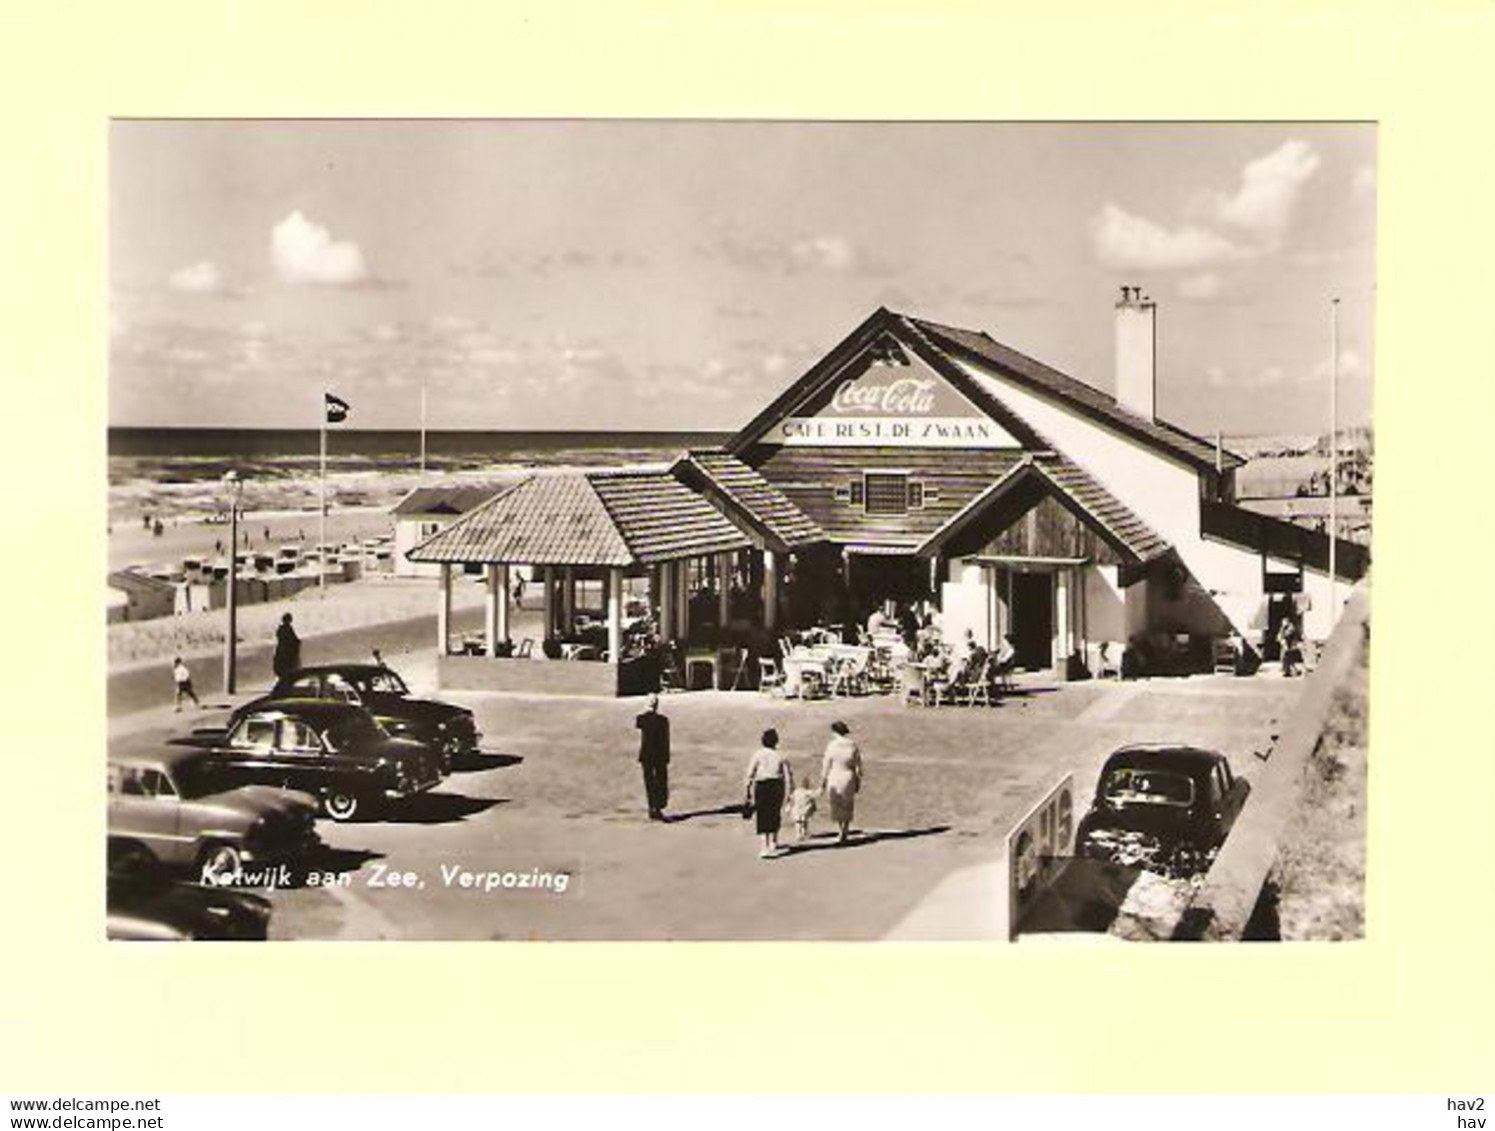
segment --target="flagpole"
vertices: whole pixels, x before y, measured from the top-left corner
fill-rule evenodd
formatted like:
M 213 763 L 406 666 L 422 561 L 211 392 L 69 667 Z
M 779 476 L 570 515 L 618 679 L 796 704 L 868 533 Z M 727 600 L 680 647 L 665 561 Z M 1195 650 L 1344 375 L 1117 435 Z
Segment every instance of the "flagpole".
M 320 410 L 320 439 L 319 482 L 320 486 L 319 527 L 319 544 L 318 553 L 319 573 L 318 582 L 319 598 L 325 598 L 325 590 L 327 566 L 326 555 L 326 515 L 327 511 L 326 492 L 327 426 L 328 409 L 325 389 L 324 398 Z
M 1338 616 L 1337 593 L 1338 488 L 1337 483 L 1338 457 L 1337 445 L 1339 340 L 1338 323 L 1339 300 L 1336 296 L 1331 302 L 1331 398 L 1330 470 L 1329 475 L 1330 488 L 1329 555 L 1329 604 L 1330 626 L 1334 624 Z
M 427 443 L 427 380 L 423 374 L 421 390 L 421 420 L 419 482 L 424 484 L 426 471 Z

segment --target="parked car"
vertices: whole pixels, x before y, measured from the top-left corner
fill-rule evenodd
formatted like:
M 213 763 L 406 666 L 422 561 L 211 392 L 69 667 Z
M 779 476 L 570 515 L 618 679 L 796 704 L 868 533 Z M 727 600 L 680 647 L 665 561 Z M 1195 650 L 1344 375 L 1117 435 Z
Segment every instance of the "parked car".
M 319 797 L 325 812 L 335 820 L 346 821 L 385 802 L 410 797 L 435 787 L 442 779 L 439 754 L 417 741 L 391 737 L 365 708 L 348 703 L 313 700 L 276 700 L 237 713 L 226 728 L 201 729 L 173 742 L 201 747 L 209 753 L 208 765 L 218 781 L 233 785 L 255 784 L 299 791 Z
M 272 904 L 257 894 L 222 887 L 176 881 L 145 852 L 112 842 L 106 888 L 106 935 L 110 940 L 129 941 L 239 940 L 261 941 L 267 938 Z
M 442 701 L 412 697 L 406 684 L 394 670 L 375 664 L 332 664 L 302 667 L 278 681 L 268 695 L 239 709 L 235 717 L 269 703 L 289 699 L 313 699 L 346 702 L 360 705 L 369 710 L 390 735 L 422 742 L 442 754 L 443 772 L 449 772 L 454 761 L 477 753 L 480 736 L 471 710 Z
M 317 799 L 305 794 L 262 787 L 237 788 L 215 772 L 215 765 L 206 751 L 171 748 L 149 754 L 112 756 L 108 765 L 108 833 L 112 852 L 119 854 L 131 851 L 164 865 L 208 869 L 222 874 L 296 859 L 320 844 L 314 827 Z
M 1077 855 L 1135 866 L 1173 877 L 1191 876 L 1207 869 L 1229 833 L 1249 792 L 1249 783 L 1234 776 L 1226 758 L 1217 752 L 1177 745 L 1126 746 L 1109 756 L 1101 772 L 1094 802 L 1081 821 L 1076 836 Z

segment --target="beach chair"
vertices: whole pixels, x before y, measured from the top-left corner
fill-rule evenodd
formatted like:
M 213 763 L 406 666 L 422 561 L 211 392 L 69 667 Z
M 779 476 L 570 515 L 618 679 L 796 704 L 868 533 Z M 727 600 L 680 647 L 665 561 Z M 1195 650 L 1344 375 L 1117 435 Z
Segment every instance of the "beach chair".
M 775 660 L 763 657 L 759 657 L 758 661 L 759 669 L 759 690 L 766 694 L 776 694 L 782 697 L 786 694 L 786 675 Z

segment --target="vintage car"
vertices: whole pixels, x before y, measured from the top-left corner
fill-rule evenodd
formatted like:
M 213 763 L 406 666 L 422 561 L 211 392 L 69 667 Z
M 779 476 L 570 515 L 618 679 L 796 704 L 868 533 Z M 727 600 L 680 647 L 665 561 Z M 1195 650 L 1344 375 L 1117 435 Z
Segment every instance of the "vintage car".
M 267 938 L 271 904 L 262 896 L 221 886 L 178 882 L 141 850 L 111 843 L 106 889 L 106 935 L 110 940 L 129 941 L 244 940 L 261 941 Z
M 237 788 L 217 774 L 210 756 L 206 751 L 171 748 L 146 754 L 111 756 L 108 766 L 108 833 L 112 855 L 135 853 L 166 865 L 206 869 L 229 875 L 245 868 L 293 860 L 319 846 L 314 824 L 317 802 L 313 796 L 262 787 Z
M 377 664 L 336 664 L 302 667 L 279 680 L 267 696 L 239 709 L 234 719 L 265 704 L 288 699 L 318 699 L 353 703 L 367 708 L 390 735 L 422 742 L 441 753 L 444 772 L 449 772 L 453 762 L 477 753 L 480 736 L 471 710 L 440 701 L 412 697 L 406 684 L 395 671 Z
M 204 748 L 208 754 L 207 767 L 217 780 L 230 785 L 263 785 L 307 793 L 321 799 L 324 811 L 335 820 L 346 821 L 387 801 L 407 798 L 430 789 L 442 781 L 439 753 L 416 741 L 391 737 L 365 708 L 344 702 L 287 699 L 268 702 L 236 713 L 227 728 L 200 729 L 173 742 Z
M 1133 866 L 1178 879 L 1207 870 L 1240 812 L 1250 788 L 1249 783 L 1234 776 L 1226 758 L 1217 752 L 1179 745 L 1138 745 L 1121 748 L 1108 757 L 1100 775 L 1094 802 L 1081 821 L 1076 836 L 1076 855 Z

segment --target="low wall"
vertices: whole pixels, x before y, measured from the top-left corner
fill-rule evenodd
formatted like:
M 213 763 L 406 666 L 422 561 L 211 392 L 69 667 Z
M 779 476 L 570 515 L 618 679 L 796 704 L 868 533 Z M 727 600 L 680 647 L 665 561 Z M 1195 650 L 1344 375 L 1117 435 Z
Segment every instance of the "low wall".
M 1301 696 L 1285 723 L 1264 771 L 1257 776 L 1247 802 L 1203 882 L 1173 928 L 1162 937 L 1211 941 L 1240 940 L 1278 856 L 1279 842 L 1304 788 L 1304 770 L 1319 742 L 1335 690 L 1345 682 L 1365 647 L 1370 595 L 1364 582 L 1357 585 L 1316 669 L 1308 676 Z
M 619 693 L 619 670 L 614 664 L 598 661 L 575 661 L 459 655 L 438 656 L 438 681 L 441 688 L 447 690 L 516 692 L 543 695 L 574 695 L 615 696 Z

